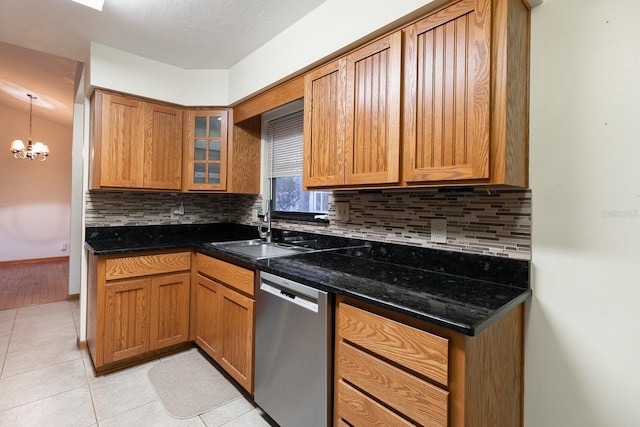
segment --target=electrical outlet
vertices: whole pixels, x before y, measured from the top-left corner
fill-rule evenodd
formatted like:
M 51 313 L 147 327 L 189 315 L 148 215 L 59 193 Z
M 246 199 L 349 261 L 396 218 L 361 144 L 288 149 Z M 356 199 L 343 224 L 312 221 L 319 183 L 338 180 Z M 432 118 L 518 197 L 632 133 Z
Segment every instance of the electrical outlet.
M 437 243 L 447 243 L 446 230 L 446 219 L 442 218 L 435 218 L 431 220 L 431 241 Z
M 60 251 L 66 251 L 67 249 L 67 244 L 68 243 L 64 242 L 60 244 Z
M 336 220 L 342 222 L 348 222 L 349 220 L 349 208 L 350 210 L 349 202 L 336 202 Z

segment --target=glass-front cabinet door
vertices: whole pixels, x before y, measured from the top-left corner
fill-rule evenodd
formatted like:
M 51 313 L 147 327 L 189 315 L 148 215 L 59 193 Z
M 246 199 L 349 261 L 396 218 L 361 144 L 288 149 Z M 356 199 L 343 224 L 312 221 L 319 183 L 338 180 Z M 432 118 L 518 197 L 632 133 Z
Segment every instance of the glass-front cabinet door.
M 183 191 L 204 190 L 226 190 L 227 155 L 228 133 L 228 110 L 190 110 L 188 116 L 185 137 L 185 170 L 183 186 Z

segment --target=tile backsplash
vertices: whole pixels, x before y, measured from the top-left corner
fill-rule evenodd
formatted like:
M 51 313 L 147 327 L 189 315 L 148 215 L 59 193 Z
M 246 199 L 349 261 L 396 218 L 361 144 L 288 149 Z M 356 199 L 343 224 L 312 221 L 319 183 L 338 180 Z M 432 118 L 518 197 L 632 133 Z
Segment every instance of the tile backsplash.
M 379 241 L 519 259 L 531 260 L 531 191 L 524 189 L 466 189 L 435 189 L 403 191 L 334 192 L 329 199 L 329 224 L 321 225 L 312 223 L 275 221 L 273 227 Z M 445 218 L 447 223 L 447 243 L 431 243 L 431 222 L 432 218 Z M 335 202 L 349 202 L 349 222 L 336 221 Z
M 342 192 L 329 193 L 329 224 L 274 220 L 272 225 L 277 228 L 395 243 L 527 260 L 531 259 L 531 190 L 521 189 L 465 188 L 461 189 L 437 189 Z M 87 195 L 86 226 L 147 225 L 223 222 L 227 221 L 245 224 L 256 224 L 257 215 L 262 209 L 262 197 L 246 195 L 139 193 L 135 192 L 91 192 Z M 447 222 L 447 243 L 431 243 L 431 222 L 432 218 L 445 218 Z M 335 202 L 349 202 L 349 222 L 336 221 Z M 184 207 L 184 215 L 174 215 L 173 210 L 178 209 L 181 202 Z
M 121 191 L 95 191 L 86 193 L 85 216 L 86 226 L 96 227 L 107 226 L 152 225 L 175 224 L 189 224 L 227 222 L 229 218 L 229 196 L 222 194 L 161 193 Z M 184 215 L 177 215 L 172 213 L 179 208 L 182 202 Z

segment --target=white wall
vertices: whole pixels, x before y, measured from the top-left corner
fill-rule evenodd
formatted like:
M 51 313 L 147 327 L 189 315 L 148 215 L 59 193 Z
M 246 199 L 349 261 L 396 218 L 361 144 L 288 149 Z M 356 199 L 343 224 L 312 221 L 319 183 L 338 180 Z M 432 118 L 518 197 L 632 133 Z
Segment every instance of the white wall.
M 407 0 L 391 2 L 387 0 L 327 0 L 317 8 L 241 61 L 230 69 L 229 102 L 233 103 L 250 95 L 255 92 L 307 67 L 396 21 L 419 10 L 431 9 L 444 0 Z
M 100 87 L 188 106 L 225 106 L 230 105 L 311 65 L 380 29 L 408 15 L 433 7 L 445 0 L 406 0 L 395 2 L 390 9 L 388 0 L 327 0 L 327 1 L 237 64 L 229 70 L 186 70 L 95 43 L 91 43 L 90 56 L 85 63 L 89 65 L 87 86 Z M 362 19 L 362 10 L 367 10 L 366 19 Z
M 186 106 L 228 106 L 228 70 L 186 70 L 126 52 L 95 43 L 91 43 L 89 59 L 85 63 L 89 64 L 86 85 L 96 87 L 100 87 L 174 103 Z
M 29 133 L 29 114 L 0 105 L 0 140 L 4 144 L 0 157 L 0 182 L 2 186 L 0 193 L 0 261 L 23 260 L 67 256 L 69 251 L 60 251 L 60 243 L 69 243 L 69 231 L 71 176 L 71 129 L 33 116 L 33 141 L 41 141 L 49 145 L 51 156 L 44 162 L 14 159 L 8 149 L 12 140 L 21 139 L 27 144 Z
M 640 359 L 640 281 L 638 277 L 640 262 L 640 66 L 640 4 L 635 0 L 547 0 L 532 12 L 531 117 L 530 180 L 533 200 L 533 283 L 534 297 L 528 316 L 525 359 L 525 427 L 579 426 L 640 426 L 640 375 L 637 370 Z
M 84 197 L 83 184 L 84 163 L 83 158 L 83 146 L 82 142 L 85 136 L 84 115 L 84 104 L 77 101 L 74 104 L 73 127 L 73 137 L 71 181 L 71 197 L 70 204 L 71 208 L 70 217 L 70 240 L 72 243 L 69 248 L 69 295 L 75 295 L 80 293 L 82 278 L 82 257 L 84 250 L 84 233 L 83 214 L 84 206 L 83 201 Z M 80 101 L 85 101 L 81 97 Z

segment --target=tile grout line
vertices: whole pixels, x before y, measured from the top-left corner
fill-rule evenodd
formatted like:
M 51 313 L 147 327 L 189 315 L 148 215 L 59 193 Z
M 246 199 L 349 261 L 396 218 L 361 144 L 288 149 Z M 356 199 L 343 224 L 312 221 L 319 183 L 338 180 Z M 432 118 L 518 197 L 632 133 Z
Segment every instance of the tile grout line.
M 77 387 L 47 396 L 41 398 L 33 401 L 28 402 L 0 411 L 0 414 L 3 413 L 32 404 L 61 395 L 72 391 L 77 390 L 86 386 L 88 387 L 88 381 L 87 384 Z
M 83 365 L 85 372 L 85 377 L 87 381 L 87 385 L 91 401 L 91 405 L 96 426 L 100 426 L 97 418 L 97 412 L 93 394 L 91 381 L 89 381 L 89 376 L 93 374 L 88 371 L 87 368 L 87 362 L 81 352 L 81 356 Z M 92 367 L 89 368 L 93 369 Z
M 42 347 L 49 345 L 52 345 L 56 343 L 56 339 L 48 342 L 41 343 L 31 346 L 23 348 L 17 350 L 9 351 L 9 349 L 11 346 L 11 341 L 10 339 L 9 344 L 7 350 L 6 355 L 29 351 Z M 64 322 L 66 323 L 62 323 L 59 325 L 66 325 L 71 322 Z M 77 341 L 77 334 L 74 340 L 75 341 Z M 13 338 L 13 329 L 12 332 L 11 338 Z M 14 323 L 14 327 L 15 329 L 15 325 Z
M 107 419 L 98 422 L 98 424 L 101 422 L 105 422 L 109 420 L 113 419 L 133 411 L 155 402 L 160 402 L 160 398 L 158 396 L 158 398 L 140 405 L 136 407 L 128 409 L 127 411 L 117 414 Z M 175 418 L 173 419 L 180 420 L 182 419 Z M 161 402 L 161 406 L 164 408 Z M 97 420 L 97 415 L 96 418 Z
M 2 376 L 4 372 L 6 361 L 7 355 L 9 354 L 9 350 L 11 343 L 11 339 L 12 339 L 15 326 L 15 322 L 17 314 L 17 308 L 15 314 L 14 312 L 13 321 L 10 334 L 9 333 L 9 338 L 7 343 L 7 347 L 2 359 L 2 367 L 0 370 L 0 381 L 2 380 Z
M 22 307 L 16 309 L 13 319 L 13 323 L 7 346 L 7 350 L 3 357 L 2 369 L 0 371 L 0 381 L 16 377 L 20 375 L 24 375 L 29 374 L 78 360 L 76 359 L 68 360 L 20 373 L 5 377 L 4 375 L 7 357 L 10 353 L 9 351 L 14 335 L 16 322 L 18 321 L 18 313 Z M 51 398 L 86 386 L 88 389 L 89 383 L 85 373 L 84 384 L 78 387 L 74 387 L 64 391 L 40 398 L 36 400 L 28 402 L 0 411 L 2 413 L 9 411 Z M 15 353 L 22 351 L 33 351 L 41 347 L 52 344 L 53 342 L 39 345 L 12 352 Z M 58 311 L 54 311 L 30 316 L 22 317 L 22 319 L 48 315 L 59 312 Z M 69 314 L 73 319 L 73 315 L 70 305 L 69 308 Z M 82 362 L 82 355 L 79 350 L 75 350 L 79 353 L 80 359 Z M 61 313 L 66 310 L 60 310 Z M 83 370 L 84 368 L 84 361 L 83 363 Z
M 88 371 L 86 363 L 91 363 L 91 360 L 87 361 L 83 356 L 82 361 L 85 368 L 85 375 L 87 378 L 88 388 L 95 419 L 96 421 L 96 425 L 99 427 L 100 424 L 129 412 L 136 410 L 144 406 L 157 401 L 160 401 L 160 398 L 155 390 L 154 391 L 156 398 L 152 400 L 139 405 L 135 407 L 129 409 L 124 412 L 117 414 L 103 420 L 98 420 L 96 407 L 93 389 L 93 382 L 89 381 L 89 377 L 98 378 L 93 375 L 93 368 L 94 367 L 90 366 L 91 371 Z M 134 369 L 141 368 L 144 364 L 136 366 L 133 366 L 129 368 L 125 368 L 125 370 L 130 368 Z M 114 373 L 120 373 L 125 371 L 119 371 Z
M 95 425 L 99 427 L 100 423 L 97 417 L 97 412 L 92 388 L 92 381 L 89 380 L 95 377 L 93 373 L 93 366 L 87 366 L 87 363 L 92 364 L 91 357 L 89 354 L 89 360 L 86 360 L 82 350 L 78 349 L 77 351 L 79 352 L 85 373 L 85 378 L 87 382 L 87 386 L 91 403 L 93 413 L 93 417 L 95 421 Z M 75 325 L 75 318 L 74 321 L 74 327 L 76 330 L 77 337 L 78 335 L 77 327 Z M 73 318 L 73 312 L 72 315 Z
M 1 373 L 0 374 L 0 380 L 11 378 L 13 378 L 20 375 L 24 375 L 47 369 L 61 365 L 67 363 L 73 362 L 79 359 L 70 359 L 71 360 L 66 360 L 56 363 L 31 370 L 8 376 L 7 377 L 3 376 L 4 372 L 4 365 Z M 42 346 L 37 346 L 24 350 L 30 350 L 28 351 L 34 350 Z M 80 354 L 79 360 L 82 360 L 82 355 Z M 83 366 L 84 368 L 84 363 Z M 86 375 L 86 370 L 85 373 Z

